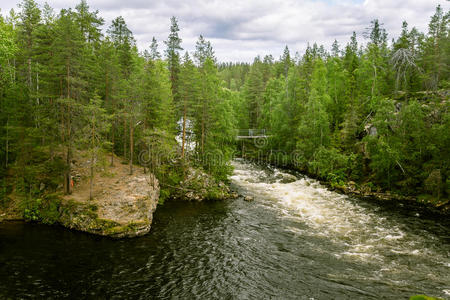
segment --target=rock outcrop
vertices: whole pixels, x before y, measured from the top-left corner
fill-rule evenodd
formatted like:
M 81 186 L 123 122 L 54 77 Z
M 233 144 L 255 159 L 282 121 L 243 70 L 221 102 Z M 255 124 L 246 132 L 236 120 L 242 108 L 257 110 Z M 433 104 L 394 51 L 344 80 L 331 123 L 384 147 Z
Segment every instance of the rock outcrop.
M 75 201 L 69 198 L 61 205 L 60 210 L 61 214 L 59 222 L 66 227 L 95 234 L 117 238 L 141 236 L 149 232 L 151 227 L 152 218 L 158 202 L 159 194 L 159 188 L 157 180 L 151 175 L 142 174 L 119 179 L 120 186 L 111 187 L 105 186 L 103 192 L 91 201 Z
M 232 198 L 232 194 L 228 186 L 221 182 L 217 182 L 212 176 L 197 168 L 188 167 L 186 171 L 186 175 L 183 181 L 180 182 L 177 187 L 172 187 L 171 197 L 176 200 L 192 201 L 215 200 L 222 200 Z
M 117 238 L 141 236 L 150 231 L 153 215 L 159 200 L 159 183 L 153 174 L 145 173 L 142 167 L 134 166 L 133 176 L 129 174 L 129 166 L 118 163 L 113 166 L 105 166 L 97 172 L 93 182 L 92 197 L 90 201 L 89 163 L 81 156 L 74 161 L 72 168 L 73 174 L 77 174 L 78 178 L 74 183 L 72 194 L 64 196 L 59 207 L 59 217 L 58 222 L 62 225 L 69 228 L 94 234 Z

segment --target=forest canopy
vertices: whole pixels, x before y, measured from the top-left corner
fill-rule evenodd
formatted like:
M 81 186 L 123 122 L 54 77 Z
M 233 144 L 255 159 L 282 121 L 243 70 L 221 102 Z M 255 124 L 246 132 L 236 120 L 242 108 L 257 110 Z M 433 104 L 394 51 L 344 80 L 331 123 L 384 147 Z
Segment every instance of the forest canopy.
M 200 34 L 193 52 L 184 51 L 177 18 L 171 17 L 170 33 L 165 41 L 159 42 L 154 38 L 149 49 L 139 52 L 135 39 L 124 18 L 118 15 L 103 33 L 104 21 L 99 12 L 91 10 L 84 0 L 75 7 L 56 12 L 47 4 L 41 6 L 33 0 L 22 0 L 17 11 L 0 17 L 0 155 L 1 200 L 5 202 L 13 191 L 30 201 L 61 189 L 70 194 L 72 175 L 71 165 L 75 151 L 83 151 L 91 157 L 92 170 L 96 170 L 101 162 L 129 164 L 131 174 L 134 164 L 142 164 L 142 151 L 151 154 L 145 165 L 163 182 L 174 185 L 183 180 L 183 169 L 188 163 L 203 169 L 220 181 L 226 181 L 231 169 L 228 163 L 242 148 L 242 143 L 235 141 L 237 129 L 265 129 L 270 137 L 256 148 L 265 160 L 275 163 L 272 153 L 281 153 L 289 166 L 337 185 L 352 181 L 374 190 L 390 190 L 405 194 L 420 195 L 429 202 L 448 198 L 450 187 L 449 171 L 450 119 L 448 111 L 449 85 L 449 13 L 438 6 L 429 23 L 428 30 L 425 34 L 403 21 L 400 37 L 390 40 L 381 22 L 375 18 L 369 25 L 364 44 L 360 44 L 354 31 L 346 45 L 333 44 L 330 52 L 322 45 L 310 44 L 304 53 L 293 56 L 287 46 L 279 60 L 270 55 L 262 57 L 256 56 L 252 64 L 218 62 L 212 44 Z M 221 157 L 212 164 L 208 157 Z M 113 153 L 123 160 L 116 163 Z

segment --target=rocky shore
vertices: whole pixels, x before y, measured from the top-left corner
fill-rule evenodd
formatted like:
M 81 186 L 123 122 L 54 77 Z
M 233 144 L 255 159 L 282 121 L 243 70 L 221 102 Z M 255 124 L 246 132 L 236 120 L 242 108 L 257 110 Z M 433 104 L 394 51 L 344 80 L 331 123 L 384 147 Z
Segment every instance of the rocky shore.
M 211 176 L 198 168 L 188 167 L 186 171 L 186 175 L 183 181 L 180 182 L 176 187 L 172 187 L 171 197 L 175 200 L 188 201 L 220 200 L 226 200 L 224 199 L 234 198 L 234 193 L 230 191 L 229 187 L 222 182 L 218 182 Z
M 11 200 L 6 208 L 0 208 L 0 220 L 18 220 L 35 221 L 50 224 L 59 224 L 70 229 L 116 238 L 134 237 L 143 235 L 149 232 L 160 195 L 160 184 L 153 174 L 144 172 L 143 168 L 139 166 L 134 166 L 134 172 L 130 176 L 128 165 L 119 163 L 120 159 L 117 157 L 115 166 L 103 166 L 95 175 L 91 200 L 90 198 L 89 163 L 79 154 L 72 164 L 73 189 L 71 195 L 63 195 L 61 187 L 52 200 L 30 200 L 34 207 L 24 206 L 25 200 L 14 194 L 10 195 Z M 221 200 L 238 197 L 236 193 L 232 192 L 226 184 L 219 182 L 201 169 L 188 166 L 183 180 L 171 188 L 170 200 L 192 201 Z M 49 213 L 49 203 L 53 204 L 50 219 L 46 217 Z
M 350 196 L 367 199 L 372 199 L 378 201 L 390 201 L 407 202 L 421 205 L 425 208 L 446 215 L 450 214 L 450 203 L 447 198 L 447 200 L 443 200 L 435 203 L 431 203 L 423 200 L 418 197 L 403 195 L 398 194 L 389 192 L 390 191 L 382 192 L 372 191 L 369 186 L 363 185 L 359 185 L 352 181 L 347 182 L 345 185 L 333 185 L 328 182 L 320 182 L 325 185 L 331 189 Z
M 93 201 L 81 201 L 79 196 L 76 192 L 72 195 L 65 198 L 60 207 L 60 217 L 58 221 L 60 224 L 71 229 L 83 231 L 95 234 L 117 238 L 141 236 L 150 231 L 153 215 L 157 205 L 159 197 L 159 188 L 158 181 L 154 178 L 152 174 L 138 174 L 136 175 L 121 176 L 115 180 L 116 184 L 111 184 L 110 180 L 101 183 L 104 189 Z

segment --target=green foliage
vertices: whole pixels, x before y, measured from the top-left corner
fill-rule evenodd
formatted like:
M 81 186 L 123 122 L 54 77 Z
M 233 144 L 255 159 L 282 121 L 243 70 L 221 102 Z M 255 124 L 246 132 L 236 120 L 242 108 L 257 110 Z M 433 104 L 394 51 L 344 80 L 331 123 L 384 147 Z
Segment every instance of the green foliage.
M 324 147 L 320 147 L 316 152 L 313 160 L 308 163 L 308 167 L 311 173 L 312 173 L 331 182 L 333 184 L 343 185 L 343 183 L 347 181 L 348 176 L 355 165 L 355 161 L 356 159 L 355 154 L 348 155 L 340 153 L 337 149 L 333 148 L 328 149 Z
M 42 198 L 33 199 L 25 200 L 22 204 L 24 207 L 24 219 L 30 221 L 37 221 L 41 222 L 45 224 L 52 224 L 58 221 L 60 214 L 59 209 L 61 202 L 61 200 L 57 194 L 49 194 Z
M 26 205 L 28 219 L 53 220 L 43 211 L 55 211 L 54 204 L 45 200 L 47 195 L 63 187 L 66 194 L 71 192 L 73 153 L 78 148 L 91 156 L 91 162 L 100 161 L 107 151 L 121 156 L 132 172 L 134 163 L 142 164 L 157 176 L 162 186 L 162 201 L 170 196 L 170 189 L 164 186 L 175 186 L 184 179 L 186 165 L 201 168 L 218 180 L 226 181 L 231 169 L 229 162 L 236 148 L 235 133 L 238 128 L 266 129 L 270 135 L 267 145 L 257 149 L 272 160 L 274 152 L 289 163 L 338 185 L 350 180 L 373 184 L 372 189 L 392 189 L 404 193 L 429 195 L 440 201 L 449 197 L 450 117 L 448 112 L 449 62 L 449 13 L 438 6 L 430 21 L 427 33 L 422 33 L 404 23 L 399 37 L 390 45 L 387 40 L 387 33 L 377 19 L 372 21 L 366 34 L 367 44 L 359 46 L 355 32 L 343 50 L 334 42 L 331 54 L 318 44 L 309 45 L 303 55 L 292 56 L 287 46 L 278 61 L 272 56 L 256 57 L 253 63 L 217 63 L 211 43 L 200 35 L 192 60 L 188 54 L 180 61 L 181 40 L 177 18 L 172 17 L 169 37 L 165 42 L 165 60 L 159 54 L 157 40 L 153 40 L 149 51 L 139 55 L 135 40 L 123 17 L 114 18 L 105 35 L 100 31 L 105 21 L 83 1 L 73 9 L 63 9 L 56 15 L 48 4 L 41 7 L 33 0 L 22 0 L 19 15 L 5 19 L 0 15 L 0 175 L 3 180 L 0 195 L 4 200 L 12 191 L 31 202 Z M 43 199 L 39 204 L 29 199 Z M 148 162 L 142 159 L 147 152 Z
M 409 29 L 407 22 L 403 23 L 400 36 L 389 45 L 386 33 L 378 19 L 371 22 L 365 35 L 368 43 L 359 46 L 355 32 L 342 52 L 336 41 L 333 45 L 331 54 L 316 44 L 308 46 L 304 54 L 292 60 L 287 47 L 278 61 L 274 61 L 268 56 L 262 61 L 258 56 L 249 67 L 239 64 L 222 64 L 220 75 L 229 87 L 245 78 L 242 88 L 235 88 L 240 91 L 239 96 L 233 103 L 238 128 L 259 128 L 269 130 L 271 136 L 266 147 L 257 150 L 272 162 L 283 164 L 287 160 L 291 165 L 327 181 L 336 186 L 341 186 L 350 180 L 374 190 L 393 190 L 402 194 L 423 195 L 427 194 L 437 202 L 449 198 L 449 156 L 450 142 L 448 133 L 450 129 L 448 107 L 449 19 L 450 13 L 438 6 L 430 21 L 428 33 L 421 33 L 415 28 Z
M 416 296 L 412 296 L 408 299 L 411 300 L 440 300 L 440 298 L 437 298 L 424 295 L 414 295 Z

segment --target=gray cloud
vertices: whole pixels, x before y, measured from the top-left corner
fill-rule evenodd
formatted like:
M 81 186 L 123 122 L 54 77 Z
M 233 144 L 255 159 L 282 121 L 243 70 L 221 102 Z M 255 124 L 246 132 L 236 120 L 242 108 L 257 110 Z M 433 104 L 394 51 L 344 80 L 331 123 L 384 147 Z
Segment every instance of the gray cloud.
M 90 9 L 98 9 L 108 25 L 114 17 L 122 15 L 135 35 L 140 50 L 145 49 L 150 43 L 152 36 L 157 38 L 162 48 L 169 31 L 169 19 L 173 14 L 178 18 L 181 30 L 180 34 L 183 40 L 183 47 L 190 52 L 194 49 L 197 36 L 202 34 L 212 42 L 217 56 L 221 61 L 251 61 L 257 55 L 273 54 L 276 58 L 282 53 L 284 46 L 288 45 L 293 54 L 298 50 L 301 54 L 309 43 L 317 42 L 329 48 L 335 38 L 342 46 L 347 43 L 352 31 L 356 31 L 362 41 L 362 34 L 372 19 L 377 18 L 383 23 L 389 34 L 389 38 L 398 36 L 403 20 L 425 32 L 430 18 L 439 3 L 446 10 L 450 9 L 450 2 L 443 0 L 411 0 L 403 1 L 381 0 L 266 0 L 192 0 L 188 1 L 172 0 L 131 0 L 123 1 L 101 0 L 89 0 Z M 76 0 L 48 0 L 47 2 L 57 11 L 64 7 L 73 7 L 80 1 Z M 10 0 L 0 0 L 0 7 L 4 14 L 16 5 Z M 45 2 L 38 0 L 39 4 Z

